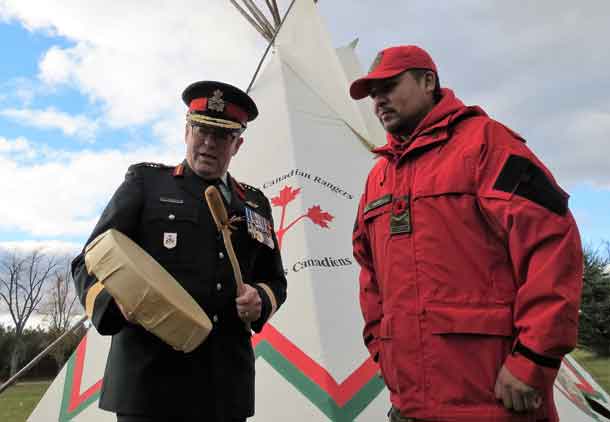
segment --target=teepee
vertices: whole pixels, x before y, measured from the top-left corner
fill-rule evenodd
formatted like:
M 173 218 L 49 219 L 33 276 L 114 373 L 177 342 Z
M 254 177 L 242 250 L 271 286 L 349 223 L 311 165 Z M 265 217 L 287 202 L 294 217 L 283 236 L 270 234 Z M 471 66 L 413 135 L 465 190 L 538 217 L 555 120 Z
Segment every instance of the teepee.
M 355 213 L 366 175 L 373 162 L 370 147 L 384 143 L 384 133 L 365 102 L 353 102 L 348 95 L 348 83 L 362 72 L 354 51 L 356 43 L 334 50 L 312 0 L 294 0 L 282 19 L 275 0 L 265 0 L 268 10 L 265 14 L 252 0 L 230 1 L 248 21 L 270 44 L 270 52 L 262 61 L 263 72 L 255 75 L 249 91 L 259 107 L 260 117 L 248 130 L 242 150 L 232 163 L 232 175 L 260 188 L 272 202 L 276 229 L 288 282 L 288 301 L 253 341 L 256 358 L 256 413 L 251 421 L 382 421 L 389 406 L 389 397 L 375 363 L 370 359 L 361 339 L 362 319 L 358 305 L 358 267 L 351 254 L 351 236 Z M 28 421 L 114 421 L 114 415 L 98 410 L 97 404 L 109 342 L 91 329 L 31 416 Z M 563 420 L 571 422 L 602 420 L 591 408 L 591 398 L 607 405 L 610 398 L 574 360 L 566 357 L 556 384 L 556 398 Z

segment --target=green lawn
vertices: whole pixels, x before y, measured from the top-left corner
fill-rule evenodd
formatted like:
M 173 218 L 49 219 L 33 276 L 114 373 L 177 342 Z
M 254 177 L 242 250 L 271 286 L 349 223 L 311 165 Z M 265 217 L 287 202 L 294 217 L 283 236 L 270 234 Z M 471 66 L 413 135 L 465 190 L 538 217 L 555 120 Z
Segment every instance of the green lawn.
M 590 373 L 597 382 L 606 392 L 610 394 L 610 358 L 599 358 L 595 357 L 589 352 L 581 349 L 577 349 L 571 354 L 578 362 L 581 365 Z
M 27 418 L 33 410 L 52 381 L 29 382 L 19 383 L 10 387 L 0 395 L 0 421 L 5 422 L 25 422 Z

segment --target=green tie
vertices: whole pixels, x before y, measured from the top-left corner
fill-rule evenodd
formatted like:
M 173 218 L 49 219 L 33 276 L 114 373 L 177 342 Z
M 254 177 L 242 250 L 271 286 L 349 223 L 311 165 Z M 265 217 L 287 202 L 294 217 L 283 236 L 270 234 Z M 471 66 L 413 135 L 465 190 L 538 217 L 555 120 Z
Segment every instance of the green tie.
M 223 179 L 220 179 L 215 183 L 222 194 L 228 205 L 231 203 L 231 193 L 228 187 L 222 180 Z

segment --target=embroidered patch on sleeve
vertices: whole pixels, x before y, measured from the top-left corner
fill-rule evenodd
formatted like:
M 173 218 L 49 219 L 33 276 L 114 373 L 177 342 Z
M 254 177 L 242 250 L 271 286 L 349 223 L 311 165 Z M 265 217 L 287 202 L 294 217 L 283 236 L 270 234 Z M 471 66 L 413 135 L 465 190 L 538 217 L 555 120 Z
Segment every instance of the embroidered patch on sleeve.
M 366 213 L 372 210 L 380 207 L 388 203 L 392 202 L 392 194 L 387 194 L 370 202 L 366 205 L 362 213 Z
M 518 195 L 538 204 L 551 211 L 559 215 L 564 216 L 567 211 L 567 198 L 553 182 L 548 177 L 545 172 L 527 158 L 515 155 L 510 155 L 506 161 L 497 179 L 494 184 L 493 189 Z

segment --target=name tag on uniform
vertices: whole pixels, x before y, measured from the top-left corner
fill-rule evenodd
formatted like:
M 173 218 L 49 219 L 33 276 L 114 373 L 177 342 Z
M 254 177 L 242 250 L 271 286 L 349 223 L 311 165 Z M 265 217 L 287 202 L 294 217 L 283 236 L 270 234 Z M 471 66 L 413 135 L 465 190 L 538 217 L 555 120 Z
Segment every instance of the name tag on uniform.
M 249 235 L 254 239 L 264 244 L 274 250 L 274 245 L 272 233 L 273 228 L 269 220 L 259 214 L 245 205 L 245 214 Z
M 171 198 L 167 197 L 160 197 L 159 200 L 160 202 L 165 203 L 181 205 L 184 204 L 184 200 L 180 199 Z
M 163 246 L 167 249 L 172 249 L 176 247 L 177 245 L 177 233 L 169 233 L 165 232 L 163 236 Z

